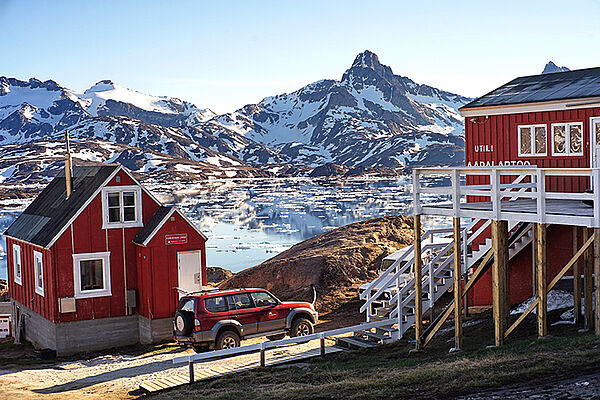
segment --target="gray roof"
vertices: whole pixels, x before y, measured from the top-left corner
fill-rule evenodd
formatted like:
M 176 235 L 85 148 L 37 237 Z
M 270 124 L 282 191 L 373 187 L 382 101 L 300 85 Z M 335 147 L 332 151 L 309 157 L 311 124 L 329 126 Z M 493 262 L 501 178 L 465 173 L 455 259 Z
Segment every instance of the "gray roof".
M 600 67 L 570 71 L 520 77 L 513 80 L 481 97 L 480 97 L 460 108 L 461 111 L 472 108 L 507 105 L 541 102 L 558 100 L 581 99 L 593 97 L 600 97 Z
M 159 225 L 161 225 L 163 221 L 174 207 L 175 206 L 161 206 L 150 219 L 145 225 L 136 235 L 132 241 L 137 244 L 145 245 L 145 242 Z
M 48 246 L 56 236 L 94 193 L 95 193 L 114 171 L 121 166 L 115 164 L 97 166 L 73 166 L 72 193 L 70 197 L 66 199 L 66 186 L 64 169 L 53 179 L 27 208 L 10 226 L 4 233 L 5 235 L 44 247 Z

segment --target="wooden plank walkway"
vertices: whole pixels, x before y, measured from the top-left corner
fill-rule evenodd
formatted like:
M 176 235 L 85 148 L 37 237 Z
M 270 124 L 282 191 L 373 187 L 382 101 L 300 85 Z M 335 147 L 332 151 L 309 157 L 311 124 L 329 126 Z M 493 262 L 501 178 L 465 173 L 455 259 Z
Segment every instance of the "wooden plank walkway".
M 248 360 L 236 361 L 234 356 L 231 358 L 231 362 L 226 365 L 220 365 L 216 367 L 211 367 L 209 362 L 196 364 L 194 370 L 194 382 L 212 379 L 229 374 L 236 373 L 260 367 L 259 356 L 257 352 L 255 360 Z M 167 377 L 157 379 L 142 383 L 139 388 L 151 393 L 191 383 L 186 365 L 185 371 L 178 371 Z M 272 350 L 266 360 L 266 366 L 273 366 L 310 358 L 320 356 L 320 347 L 303 352 L 294 354 L 290 354 L 286 352 L 279 354 L 277 350 Z M 334 346 L 325 346 L 326 354 L 336 353 L 349 350 L 334 345 Z

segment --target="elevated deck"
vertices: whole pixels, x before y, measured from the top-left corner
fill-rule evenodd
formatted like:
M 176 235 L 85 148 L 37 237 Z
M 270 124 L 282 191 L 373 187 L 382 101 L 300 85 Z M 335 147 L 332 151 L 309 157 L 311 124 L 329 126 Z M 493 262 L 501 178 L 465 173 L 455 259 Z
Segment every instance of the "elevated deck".
M 600 205 L 600 190 L 594 190 L 600 181 L 600 169 L 595 168 L 567 169 L 558 169 L 527 167 L 494 167 L 490 168 L 417 168 L 413 172 L 414 215 L 432 215 L 465 218 L 478 218 L 496 220 L 595 227 L 600 227 L 600 207 L 595 207 L 584 202 Z M 563 190 L 569 187 L 578 187 L 578 185 L 563 185 L 562 191 L 550 191 L 549 181 L 556 178 L 580 181 L 584 178 L 593 192 L 585 193 Z M 424 202 L 421 198 L 423 194 L 445 196 L 449 199 L 442 202 Z M 468 184 L 475 175 L 480 180 L 487 180 L 489 184 Z M 439 185 L 440 178 L 451 183 L 449 185 Z M 431 187 L 432 177 L 436 179 L 436 185 Z

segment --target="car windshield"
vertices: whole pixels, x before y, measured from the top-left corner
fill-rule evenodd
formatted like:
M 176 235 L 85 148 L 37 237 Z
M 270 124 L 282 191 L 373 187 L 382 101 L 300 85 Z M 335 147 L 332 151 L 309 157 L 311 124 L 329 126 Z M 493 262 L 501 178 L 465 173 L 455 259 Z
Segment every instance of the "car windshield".
M 251 295 L 255 303 L 256 307 L 265 307 L 277 305 L 278 303 L 276 299 L 268 293 L 264 292 L 255 292 L 251 294 Z

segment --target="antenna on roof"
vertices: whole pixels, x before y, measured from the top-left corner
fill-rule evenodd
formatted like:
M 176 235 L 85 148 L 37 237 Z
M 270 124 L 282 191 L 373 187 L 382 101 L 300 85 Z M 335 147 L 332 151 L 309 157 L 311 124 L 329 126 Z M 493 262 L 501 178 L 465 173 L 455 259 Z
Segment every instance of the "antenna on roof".
M 66 130 L 65 133 L 66 148 L 65 163 L 65 168 L 66 190 L 66 197 L 69 198 L 71 194 L 72 188 L 71 177 L 72 179 L 72 164 L 70 151 L 69 134 L 68 130 Z

